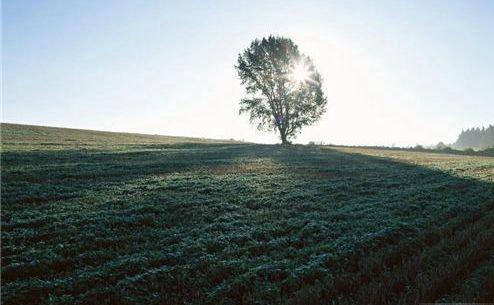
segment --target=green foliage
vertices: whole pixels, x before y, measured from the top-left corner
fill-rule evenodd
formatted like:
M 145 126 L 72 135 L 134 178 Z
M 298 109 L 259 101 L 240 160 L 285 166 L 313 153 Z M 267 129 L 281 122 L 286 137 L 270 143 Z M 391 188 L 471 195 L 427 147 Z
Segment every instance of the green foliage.
M 439 300 L 487 302 L 491 300 L 494 247 L 494 159 L 490 157 L 450 155 L 379 149 L 263 145 L 207 142 L 199 140 L 161 138 L 68 130 L 15 125 L 2 126 L 2 181 L 2 304 L 314 304 L 332 301 L 338 304 L 409 304 Z
M 249 113 L 251 123 L 256 122 L 259 130 L 275 131 L 279 132 L 282 143 L 288 143 L 290 138 L 295 137 L 302 127 L 315 123 L 325 111 L 327 102 L 322 89 L 322 79 L 310 58 L 300 53 L 297 46 L 288 38 L 270 36 L 267 38 L 257 39 L 252 42 L 249 48 L 239 55 L 236 67 L 239 76 L 246 89 L 247 97 L 241 100 L 240 113 Z
M 435 147 L 435 149 L 440 150 L 451 150 L 451 148 L 449 146 L 442 142 L 439 142 Z

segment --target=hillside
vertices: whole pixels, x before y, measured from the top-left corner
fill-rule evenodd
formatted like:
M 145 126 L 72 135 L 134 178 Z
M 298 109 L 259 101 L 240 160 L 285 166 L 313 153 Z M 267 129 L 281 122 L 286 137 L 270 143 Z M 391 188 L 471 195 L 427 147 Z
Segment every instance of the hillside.
M 494 300 L 494 158 L 377 149 L 241 144 L 207 140 L 2 124 L 1 184 L 2 216 L 2 304 L 322 304 L 331 301 L 341 304 L 414 304 L 424 302 L 488 302 Z
M 144 145 L 157 144 L 198 143 L 235 143 L 235 141 L 171 136 L 153 135 L 129 133 L 123 133 L 89 130 L 75 129 L 27 125 L 5 123 L 1 123 L 2 149 L 6 151 L 33 150 L 55 150 L 78 149 L 111 149 L 137 147 Z

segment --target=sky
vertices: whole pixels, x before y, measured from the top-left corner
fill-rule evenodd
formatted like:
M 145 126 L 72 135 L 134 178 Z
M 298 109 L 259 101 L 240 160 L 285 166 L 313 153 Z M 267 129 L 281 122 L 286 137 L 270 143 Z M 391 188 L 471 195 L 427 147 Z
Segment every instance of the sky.
M 17 1 L 2 1 L 2 122 L 182 136 L 234 139 L 264 143 L 279 142 L 276 134 L 257 131 L 248 121 L 247 115 L 238 116 L 239 102 L 244 92 L 234 67 L 238 55 L 256 38 L 277 35 L 292 38 L 301 51 L 311 57 L 324 80 L 324 91 L 328 99 L 327 112 L 315 125 L 304 128 L 295 142 L 322 141 L 333 144 L 406 146 L 435 144 L 440 141 L 452 144 L 462 129 L 494 123 L 494 1 L 221 1 L 62 1 Z

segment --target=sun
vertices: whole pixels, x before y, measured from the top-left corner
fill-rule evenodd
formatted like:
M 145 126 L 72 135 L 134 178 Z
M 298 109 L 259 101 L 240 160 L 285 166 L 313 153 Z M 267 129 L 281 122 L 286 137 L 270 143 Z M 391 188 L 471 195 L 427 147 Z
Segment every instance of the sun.
M 309 77 L 309 72 L 306 66 L 302 63 L 299 63 L 295 65 L 293 70 L 292 71 L 292 75 L 293 79 L 297 82 L 302 82 L 306 81 Z

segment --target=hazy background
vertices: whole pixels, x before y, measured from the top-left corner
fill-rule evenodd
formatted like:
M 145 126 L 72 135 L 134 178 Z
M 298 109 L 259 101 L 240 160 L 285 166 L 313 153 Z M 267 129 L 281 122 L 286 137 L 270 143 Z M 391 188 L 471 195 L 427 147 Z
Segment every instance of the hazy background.
M 461 129 L 494 123 L 494 1 L 244 1 L 182 1 L 15 1 L 2 2 L 3 111 L 2 121 L 54 126 L 217 138 L 232 138 L 263 142 L 278 142 L 274 134 L 257 132 L 248 122 L 246 116 L 238 117 L 238 102 L 244 93 L 233 66 L 239 53 L 254 39 L 273 34 L 291 37 L 302 51 L 312 57 L 324 78 L 328 104 L 327 114 L 315 126 L 304 129 L 296 142 L 323 141 L 340 144 L 397 145 L 434 144 L 440 141 L 453 142 Z

